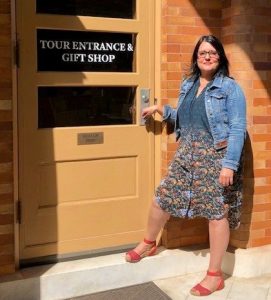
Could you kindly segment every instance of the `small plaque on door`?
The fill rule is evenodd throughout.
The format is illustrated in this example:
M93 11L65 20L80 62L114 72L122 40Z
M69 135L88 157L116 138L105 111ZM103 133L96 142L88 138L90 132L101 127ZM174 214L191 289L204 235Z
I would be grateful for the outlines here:
M77 145L97 144L103 144L104 140L103 132L95 132L91 133L79 133L77 136Z

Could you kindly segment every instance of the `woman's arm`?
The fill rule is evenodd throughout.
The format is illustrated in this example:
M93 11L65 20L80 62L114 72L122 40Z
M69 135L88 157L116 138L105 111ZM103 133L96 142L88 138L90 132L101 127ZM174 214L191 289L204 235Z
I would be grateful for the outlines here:
M220 173L219 179L219 183L223 186L227 186L233 184L233 180L234 172L238 169L241 155L244 145L246 134L246 104L245 97L241 89L238 84L234 83L234 87L229 96L227 103L227 107L229 122L229 132L228 145L225 157L222 161L222 169Z
M163 106L161 105L154 105L149 107L148 107L144 109L143 109L142 113L142 117L145 119L147 119L152 115L157 112L158 113L162 116L163 114Z
M143 109L142 113L142 117L145 119L147 119L152 115L157 112L158 113L163 117L163 121L169 122L174 124L176 119L177 113L176 109L173 108L169 105L161 106L163 105L154 105L147 108Z
M231 169L235 171L238 169L246 135L246 101L243 92L238 84L234 82L234 86L230 91L227 101L227 110L229 126L229 133L227 149L226 154L222 161L222 167Z

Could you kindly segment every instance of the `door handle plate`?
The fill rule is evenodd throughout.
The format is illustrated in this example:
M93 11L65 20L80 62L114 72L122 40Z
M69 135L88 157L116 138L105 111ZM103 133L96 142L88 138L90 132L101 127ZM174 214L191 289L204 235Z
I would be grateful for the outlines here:
M146 121L142 116L142 110L150 106L150 89L146 88L142 88L140 91L140 125L145 125Z

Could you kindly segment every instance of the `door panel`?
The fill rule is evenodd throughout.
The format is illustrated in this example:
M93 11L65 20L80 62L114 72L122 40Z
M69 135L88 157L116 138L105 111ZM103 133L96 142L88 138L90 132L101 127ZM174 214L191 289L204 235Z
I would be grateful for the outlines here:
M154 182L154 136L151 122L148 127L140 125L141 102L140 91L145 88L150 89L150 105L154 102L154 0L127 1L133 5L135 1L134 18L107 18L86 16L46 14L36 13L36 1L32 0L25 1L19 0L17 7L18 38L20 45L20 65L18 71L19 150L19 194L22 205L22 223L20 227L20 256L21 260L51 255L93 251L117 247L124 247L141 239L146 225L147 214L153 192ZM66 71L38 71L37 58L37 29L70 30L86 32L130 33L137 38L133 51L133 70L128 72L116 71ZM132 99L128 99L127 89L133 90ZM119 103L119 95L123 95L123 103ZM112 92L119 88L119 93ZM58 89L58 93L51 93Z

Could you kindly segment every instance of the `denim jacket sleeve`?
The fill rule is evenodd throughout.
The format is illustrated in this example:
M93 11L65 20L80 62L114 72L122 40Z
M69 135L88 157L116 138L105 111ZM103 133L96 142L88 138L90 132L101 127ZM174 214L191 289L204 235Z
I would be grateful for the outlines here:
M238 169L241 156L246 136L246 103L244 94L240 87L236 82L232 82L232 86L229 93L227 101L227 107L229 127L228 144L226 154L222 161L222 167L229 168L236 171Z
M164 105L163 112L163 120L167 122L175 124L177 113L177 109L172 108L170 105Z

